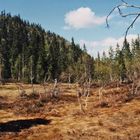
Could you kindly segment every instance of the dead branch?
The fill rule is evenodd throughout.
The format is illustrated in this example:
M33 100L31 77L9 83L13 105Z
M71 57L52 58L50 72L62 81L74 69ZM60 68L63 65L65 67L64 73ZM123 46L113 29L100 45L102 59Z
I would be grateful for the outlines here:
M44 102L47 100L47 95L44 93L39 92L39 101Z
M59 96L60 90L57 79L56 78L53 86L53 87L51 91L51 97L53 97L57 98Z
M69 87L70 89L71 80L71 76L73 75L69 73L68 75L68 79Z
M77 85L77 90L76 94L77 92L77 97L80 108L81 112L85 113L82 101L82 98L81 98L83 94L83 89L82 91L79 87L79 85Z
M20 96L24 96L26 92L24 88L22 83L15 83L18 89L18 92Z
M103 95L103 88L102 86L99 90L99 99L101 102Z
M87 105L88 101L88 97L90 96L91 88L91 80L90 78L87 84L87 85L86 89L87 87L86 92L88 94L84 95L86 96L85 103L85 108L87 108L88 104ZM84 92L84 94L85 94L85 93Z
M118 6L113 7L113 8L109 13L106 18L106 24L108 29L109 27L109 18L115 10L117 10L120 16L124 18L132 16L135 16L133 20L127 28L125 34L125 40L127 37L128 33L131 27L132 29L134 25L137 20L140 16L140 12L134 12L126 14L123 13L123 7L128 8L126 9L131 8L136 9L140 9L140 6L129 4L124 0L121 0L122 3L117 5Z
M83 83L78 83L77 88L77 97L80 108L80 110L84 113L85 113L85 109L87 109L88 103L88 97L90 96L91 88L91 79L90 78Z
M43 87L46 95L48 93L47 88L47 86L50 84L46 83L50 80L50 76L49 75L47 79L47 75L45 74L44 80L42 84L41 84ZM48 87L48 89L49 89L49 88Z

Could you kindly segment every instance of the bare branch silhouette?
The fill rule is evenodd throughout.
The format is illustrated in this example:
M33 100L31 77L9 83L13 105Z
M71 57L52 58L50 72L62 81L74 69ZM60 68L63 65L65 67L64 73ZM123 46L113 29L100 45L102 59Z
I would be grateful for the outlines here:
M124 7L128 9L129 8L133 8L134 10L139 9L140 9L140 6L134 5L128 3L124 0L121 0L122 3L117 5L118 6L113 7L113 8L109 13L106 18L106 24L108 29L109 27L109 18L113 13L116 9L117 10L119 14L122 18L131 17L129 16L134 16L134 18L130 24L127 28L125 34L125 40L127 37L128 33L131 27L132 29L134 25L137 20L140 16L140 12L132 12L125 14L123 13L123 9Z

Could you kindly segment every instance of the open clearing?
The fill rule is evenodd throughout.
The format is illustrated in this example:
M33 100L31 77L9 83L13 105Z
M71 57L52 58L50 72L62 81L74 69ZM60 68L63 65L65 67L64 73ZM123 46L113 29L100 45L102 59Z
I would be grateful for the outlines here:
M114 87L106 87L104 91L103 97L99 101L99 87L92 87L91 95L88 99L88 105L84 112L81 112L77 98L75 85L71 85L70 89L67 84L61 84L61 93L59 97L51 99L49 97L45 102L40 102L38 96L32 97L31 96L23 97L22 98L18 96L18 90L14 84L8 84L0 87L0 140L50 140L114 140L140 140L140 96L138 95L135 97L131 98L127 96L128 90L126 85L122 86L118 88ZM28 95L31 91L31 85L24 85L25 90ZM39 85L35 85L35 90L39 92L44 92L42 87Z

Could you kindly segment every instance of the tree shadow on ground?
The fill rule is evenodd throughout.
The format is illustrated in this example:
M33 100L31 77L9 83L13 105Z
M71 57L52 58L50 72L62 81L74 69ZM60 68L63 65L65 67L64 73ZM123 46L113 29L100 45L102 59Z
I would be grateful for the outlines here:
M39 125L48 125L51 121L52 120L47 120L39 118L34 119L20 120L11 121L4 123L0 123L0 132L19 132L23 129L29 129L31 127Z

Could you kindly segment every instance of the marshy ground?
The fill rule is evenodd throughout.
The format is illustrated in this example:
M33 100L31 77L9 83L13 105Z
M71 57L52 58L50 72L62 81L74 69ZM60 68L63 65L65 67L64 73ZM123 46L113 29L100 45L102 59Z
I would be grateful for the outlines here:
M4 85L0 86L0 140L59 140L118 140L140 140L140 96L139 92L136 96L130 96L128 93L128 85L125 85L118 87L109 86L104 88L102 99L99 98L99 91L100 87L92 87L91 94L88 98L87 103L87 109L86 107L83 113L80 109L76 93L76 88L74 84L70 87L66 84L61 84L61 89L59 98L48 98L44 101L40 101L38 95L34 96L30 96L31 90L31 85L23 85L27 95L28 96L22 97L19 96L18 90L15 84L9 84ZM44 88L40 85L35 85L35 90L38 92L44 92Z

